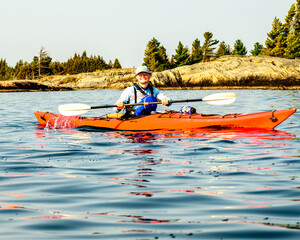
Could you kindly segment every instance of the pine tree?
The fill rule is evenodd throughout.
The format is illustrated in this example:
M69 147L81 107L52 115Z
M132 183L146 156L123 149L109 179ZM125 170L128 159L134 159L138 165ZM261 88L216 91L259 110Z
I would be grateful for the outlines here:
M20 71L18 75L18 79L34 79L38 72L38 69L35 62L38 61L38 57L34 57L34 61L31 63L30 64L26 62L23 65L20 69Z
M27 70L26 68L26 80L27 78L34 79L37 77L35 76L39 76L39 58L38 56L34 56L33 59L33 61L31 62L29 67L26 66Z
M63 74L65 73L65 69L64 64L57 61L55 62L51 62L50 66L48 67L50 67L53 74Z
M97 56L96 61L97 70L103 70L108 68L108 66L104 60L103 57Z
M16 64L13 70L13 78L17 78L17 77L19 74L21 68L24 64L23 60L19 60Z
M284 56L291 59L300 58L300 35L293 34L289 34L287 40L287 46L285 50Z
M153 37L147 44L146 48L144 52L144 65L146 65L150 70L155 71L161 71L170 68L170 63L164 46L160 44L157 39Z
M84 52L80 55L76 53L75 53L73 57L68 59L67 63L63 63L64 72L67 74L76 74L86 72L92 72L98 70L102 70L110 68L114 67L113 66L112 62L110 60L110 65L106 64L106 63L101 56L96 56L90 55L92 56L88 57L86 51L82 51Z
M276 44L272 51L272 55L270 56L280 57L284 57L286 46L287 48L287 44L286 37L285 37L282 35L278 36L278 37L276 41Z
M225 45L227 44L223 41L219 44L219 48L218 48L216 53L216 57L222 57L220 56L230 55L230 47L229 45Z
M192 64L200 62L203 58L203 53L200 43L200 41L197 37L192 44L192 46L190 58L190 64Z
M177 47L176 51L175 49L176 54L174 55L175 63L176 67L185 65L189 63L189 50L187 46L185 48L183 45L180 40Z
M247 54L247 50L243 43L239 38L238 41L237 39L234 45L234 55L240 55L242 56Z
M174 56L172 54L170 61L170 68L175 68L176 67L175 62Z
M40 73L39 78L42 75L52 75L53 73L51 68L50 67L51 61L52 63L52 58L48 56L44 57L43 57L40 62L40 70L39 75Z
M47 52L45 48L46 47L41 47L40 52L39 50L38 63L38 75L40 79L42 72L46 72L49 73L49 66L52 59L49 56L48 50ZM50 63L49 61L50 59Z
M113 68L120 69L118 68L122 68L120 63L118 59L116 58L113 65Z
M160 43L157 39L153 37L147 44L146 48L144 52L144 64L152 71L156 70L159 66L159 61Z
M298 36L300 35L300 0L297 0L296 7L296 13L294 17L293 23L292 24L293 30L295 35Z
M202 47L203 53L203 61L206 61L210 59L210 58L215 56L214 50L216 49L215 45L219 43L219 41L215 39L211 39L213 38L213 33L209 32L205 32L203 36L204 36L205 41Z
M170 63L169 59L167 55L166 49L162 44L159 48L159 65L157 69L159 71L161 71L166 70L170 68Z
M257 41L254 45L254 49L249 52L253 55L251 56L254 56L262 55L262 53L263 45L258 42Z
M297 0L297 3L293 5L292 6L289 12L289 16L288 21L286 19L286 22L290 22L289 27L290 27L289 32L286 39L286 46L284 54L285 57L292 59L296 58L300 58L300 0Z
M293 32L293 27L294 29L293 23L294 25L294 20L296 12L296 6L297 5L293 4L292 5L289 11L288 10L288 14L285 18L285 23L283 25L283 33L286 38L288 34L292 32Z
M8 80L13 78L14 74L14 68L13 68L9 66L8 65L6 61L6 59L0 59L0 80Z
M7 67L6 59L2 59L1 57L0 62L0 80L6 80L5 78Z
M277 56L281 57L284 55L279 55L283 52L284 52L285 45L284 40L282 37L284 28L283 29L283 25L280 20L276 17L275 17L272 25L272 29L267 35L268 37L265 43L266 46L267 47L263 49L263 53L264 55L273 56Z
M111 69L113 66L113 64L111 60L109 60L108 67Z
M81 56L81 59L84 60L88 58L87 56L87 52L84 50Z

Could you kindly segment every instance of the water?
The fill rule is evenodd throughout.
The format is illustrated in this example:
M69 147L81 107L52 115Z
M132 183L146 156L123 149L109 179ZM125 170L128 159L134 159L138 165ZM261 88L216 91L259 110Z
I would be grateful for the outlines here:
M211 131L160 133L138 133L81 131L77 129L46 129L39 126L33 114L34 110L57 112L57 105L68 103L85 103L91 105L113 104L121 91L102 90L98 91L8 93L0 93L1 105L0 140L1 144L0 171L0 239L198 239L300 239L300 178L299 111L283 123L277 127L277 131ZM205 103L192 103L200 113L242 113L299 107L299 91L245 90L234 90L239 99L230 106L212 106ZM165 91L174 99L198 98L218 91L199 91ZM109 109L91 111L86 115L105 115ZM179 110L182 105L175 104L170 108Z

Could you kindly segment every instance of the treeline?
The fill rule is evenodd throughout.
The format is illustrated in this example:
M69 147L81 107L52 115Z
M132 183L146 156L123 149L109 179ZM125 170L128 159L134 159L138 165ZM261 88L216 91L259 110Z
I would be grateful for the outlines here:
M149 41L144 52L144 64L154 71L160 71L186 65L202 62L210 61L225 55L237 55L241 56L249 54L242 40L237 39L232 49L230 45L213 38L213 33L209 32L205 32L203 36L204 38L204 42L202 46L198 38L193 42L190 50L188 46L184 46L180 40L174 54L169 59L166 48L155 38ZM255 43L253 49L249 52L253 56L263 55L266 56L272 56L293 59L300 58L300 0L297 0L297 3L292 4L283 24L276 16L274 20L271 31L267 34L267 38L264 46L258 42Z
M52 58L50 57L48 53L43 46L40 51L39 56L34 56L33 61L29 63L22 60L18 61L15 67L9 67L5 59L0 59L0 80L19 79L36 79L46 75L63 74L76 74L86 72L93 72L98 70L102 70L114 68L122 68L120 62L116 57L113 64L111 60L107 64L102 56L88 56L85 50L81 55L76 53L70 58L65 62L60 62L58 61L52 62Z
M148 43L145 50L144 55L144 65L148 66L152 71L161 71L174 68L185 65L189 65L201 62L205 62L214 60L222 56L229 55L236 55L240 56L247 55L248 52L242 40L238 39L235 43L233 49L227 44L224 41L220 42L216 39L213 39L213 33L209 32L205 32L203 36L205 40L202 46L201 46L199 38L195 39L190 50L188 46L184 46L180 40L177 47L175 50L175 54L171 56L171 58L168 57L166 48L155 38L152 38ZM254 46L254 49L250 51L253 56L263 55L263 46L257 42Z

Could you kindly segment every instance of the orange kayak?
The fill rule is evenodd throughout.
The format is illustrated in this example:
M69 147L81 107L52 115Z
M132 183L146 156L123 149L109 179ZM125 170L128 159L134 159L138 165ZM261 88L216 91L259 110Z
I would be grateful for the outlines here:
M110 130L131 131L142 131L165 130L184 130L204 128L256 128L272 130L294 113L296 112L296 108L291 109L277 110L246 114L209 115L199 114L186 114L172 111L165 113L159 113L128 120L121 120L120 118L100 117L83 117L79 116L68 117L61 115L48 112L33 112L41 125L60 128L75 128L79 127L98 128Z

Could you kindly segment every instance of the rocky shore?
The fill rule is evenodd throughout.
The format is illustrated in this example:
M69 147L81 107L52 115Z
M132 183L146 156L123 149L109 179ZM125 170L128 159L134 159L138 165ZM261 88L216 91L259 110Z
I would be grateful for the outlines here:
M161 89L199 89L216 88L220 89L225 88L247 88L300 89L300 60L294 60L271 57L245 57L225 56L214 61L179 67L161 72L154 72L151 78L153 85ZM111 70L99 71L91 73L85 73L73 75L60 75L48 76L38 80L24 80L0 81L0 91L60 91L86 89L123 89L128 86L132 85L135 80L134 69L115 69Z

